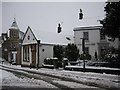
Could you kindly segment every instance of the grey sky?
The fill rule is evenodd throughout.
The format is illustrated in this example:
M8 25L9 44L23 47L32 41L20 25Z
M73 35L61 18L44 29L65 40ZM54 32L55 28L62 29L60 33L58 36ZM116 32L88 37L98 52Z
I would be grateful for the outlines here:
M2 32L6 32L8 30L12 23L15 16L18 25L21 31L25 32L28 26L30 26L32 30L34 30L38 32L38 33L43 31L50 32L57 32L57 24L60 23L61 23L62 29L62 33L60 34L68 34L73 35L73 29L74 27L83 26L87 26L100 25L98 21L96 20L102 19L104 16L104 9L105 3L103 2L66 2L44 2L23 2L3 2L2 5ZM82 8L84 16L84 18L83 20L79 20L78 17L79 9Z
M1 34L2 28L1 29L2 26L2 3L0 1L0 32ZM2 35L0 35L0 36L1 36Z

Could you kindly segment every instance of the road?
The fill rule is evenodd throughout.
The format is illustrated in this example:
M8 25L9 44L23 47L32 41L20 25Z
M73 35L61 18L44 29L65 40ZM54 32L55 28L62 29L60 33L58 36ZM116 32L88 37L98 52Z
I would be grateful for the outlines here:
M34 88L36 90L40 89L41 88L46 90L47 89L51 90L55 89L62 90L60 89L65 90L67 89L72 90L88 89L93 88L91 89L95 88L93 89L97 90L95 89L100 90L106 90L103 88L97 87L93 85L91 86L86 85L84 84L69 80L64 78L60 78L47 75L43 75L39 73L36 73L30 72L26 70L21 70L5 67L0 66L0 70L1 68L3 73L2 74L4 75L2 79L3 83L2 81L2 88L5 89L12 89L12 90L17 88L18 89L28 89L26 90L30 89L28 90L32 89L31 90Z

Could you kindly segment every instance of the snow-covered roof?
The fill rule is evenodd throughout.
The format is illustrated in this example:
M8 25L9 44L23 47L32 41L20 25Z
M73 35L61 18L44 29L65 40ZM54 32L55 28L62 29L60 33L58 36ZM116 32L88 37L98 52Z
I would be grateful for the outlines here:
M52 32L39 31L41 32L32 31L35 32L35 35L37 39L41 40L41 43L45 43L54 44L58 44L67 45L69 43L73 43L73 36L71 35L67 35L59 33L60 34ZM72 40L68 40L67 38L68 37Z
M98 30L102 28L102 26L88 26L86 27L77 27L73 29L73 31L77 31L90 30Z
M59 34L55 32L54 32L40 31L31 29L29 26L28 29L29 27L36 38L38 40L40 40L40 43L49 44L53 44L66 45L69 43L73 43L74 39L75 38L71 35L66 35L59 33ZM69 39L70 40L67 39L68 37Z
M10 28L8 29L19 29L16 21L14 17L14 20Z

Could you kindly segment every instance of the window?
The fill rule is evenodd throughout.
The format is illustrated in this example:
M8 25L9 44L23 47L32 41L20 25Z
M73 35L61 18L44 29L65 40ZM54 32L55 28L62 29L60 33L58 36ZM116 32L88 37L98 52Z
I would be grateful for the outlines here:
M30 37L29 34L27 38L28 38L29 41Z
M27 58L27 50L28 49L24 48L24 59L26 62Z
M5 51L7 51L6 47L4 50Z
M83 32L83 37L85 40L89 40L89 37L88 32Z
M29 46L24 46L23 49L23 61L30 61L29 58L30 60L29 55Z
M89 47L85 47L85 53L88 54L89 54Z
M103 32L101 30L100 32L100 40L105 40L105 36Z
M16 37L16 32L13 32L13 37Z
M42 49L43 52L46 50Z
M16 43L14 42L11 43L11 48L15 48L14 49L16 48Z
M16 44L14 42L13 44L13 48L16 48Z
M11 49L13 47L13 43L11 43Z
M29 61L29 46L27 49L27 61Z
M13 31L11 31L11 36L13 36Z
M4 35L4 41L6 41L6 37Z
M36 45L31 45L31 51L36 51Z

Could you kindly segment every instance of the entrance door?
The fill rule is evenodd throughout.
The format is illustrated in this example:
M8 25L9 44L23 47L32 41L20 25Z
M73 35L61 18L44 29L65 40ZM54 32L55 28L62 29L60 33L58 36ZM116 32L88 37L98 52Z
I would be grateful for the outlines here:
M31 54L32 58L32 62L31 66L34 67L36 66L36 45L31 45L31 52L32 56Z

